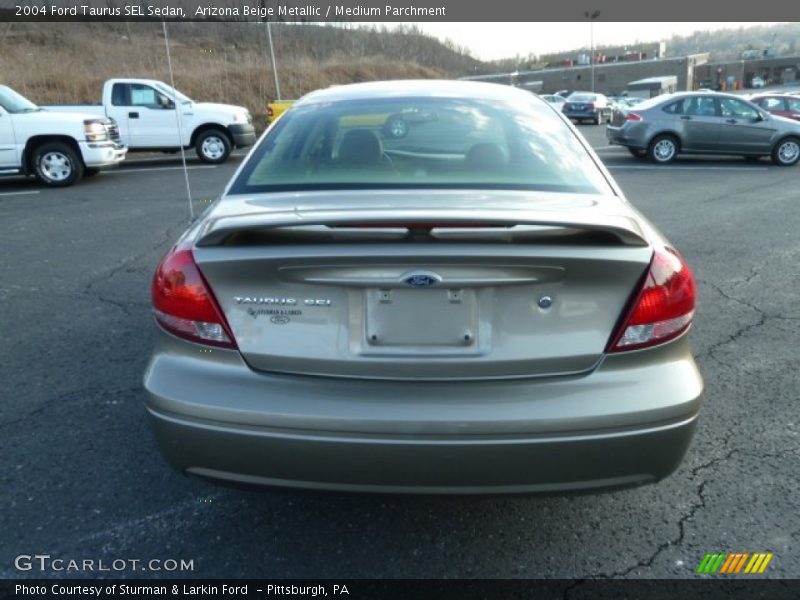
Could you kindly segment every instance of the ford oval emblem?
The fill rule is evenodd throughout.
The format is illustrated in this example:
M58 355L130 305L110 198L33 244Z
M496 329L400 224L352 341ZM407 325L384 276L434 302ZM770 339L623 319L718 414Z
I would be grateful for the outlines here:
M407 284L414 287L430 287L440 282L441 278L432 274L422 273L416 273L407 276L402 280Z

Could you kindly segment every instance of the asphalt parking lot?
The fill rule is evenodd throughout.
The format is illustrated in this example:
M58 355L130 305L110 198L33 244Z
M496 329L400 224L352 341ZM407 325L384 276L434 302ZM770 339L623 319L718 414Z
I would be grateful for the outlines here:
M45 554L66 559L193 559L193 577L401 577L567 577L695 577L694 571L706 552L775 552L765 577L800 577L799 374L800 359L798 290L800 255L800 167L780 168L765 160L750 164L740 159L680 159L670 166L654 166L606 143L602 126L580 127L632 201L679 247L695 270L701 296L692 340L706 383L705 407L689 456L676 474L657 485L606 494L562 497L396 497L221 488L173 473L162 461L145 420L141 379L154 331L149 312L149 281L155 265L188 220L184 175L174 159L129 164L64 190L51 190L22 179L0 179L0 304L2 308L0 434L0 577L42 576L38 571L18 572L13 561L19 554ZM235 160L216 168L190 162L189 178L197 211L221 191L239 162ZM112 574L135 577L181 573L126 571Z

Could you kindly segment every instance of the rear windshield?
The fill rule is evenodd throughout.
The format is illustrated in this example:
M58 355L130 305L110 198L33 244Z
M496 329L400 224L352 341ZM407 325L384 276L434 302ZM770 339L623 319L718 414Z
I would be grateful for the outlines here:
M230 193L239 194L278 191L305 190L431 187L436 188L523 189L585 193L608 192L608 184L575 135L552 110L532 97L513 104L462 99L439 98L358 100L296 106L285 113L258 146L233 184Z
M584 94L573 94L567 99L571 102L594 102L598 98L594 95Z

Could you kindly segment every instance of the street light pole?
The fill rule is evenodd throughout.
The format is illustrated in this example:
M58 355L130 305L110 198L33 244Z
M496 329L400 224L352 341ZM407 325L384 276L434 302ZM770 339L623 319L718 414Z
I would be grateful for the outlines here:
M272 69L273 71L277 98L275 99L278 101L282 100L279 83L279 79L275 55L272 36L270 20L266 20L266 25Z
M592 12L586 11L585 10L584 15L589 21L590 27L590 69L591 87L591 91L595 92L594 59L593 26L594 22L600 15L599 9Z

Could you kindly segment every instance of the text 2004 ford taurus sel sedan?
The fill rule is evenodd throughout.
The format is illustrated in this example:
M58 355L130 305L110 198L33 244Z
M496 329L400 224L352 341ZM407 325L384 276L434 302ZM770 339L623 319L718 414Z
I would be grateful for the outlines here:
M634 209L569 122L535 95L501 85L429 81L357 84L314 92L297 103L266 133L217 202L184 235L156 269L152 294L160 335L145 376L148 410L162 453L179 471L223 480L320 489L452 493L572 490L642 484L663 478L678 466L690 442L701 402L702 382L686 339L695 309L695 283L683 259L641 214ZM367 115L412 112L436 115L401 138L386 136L379 122L366 127Z

